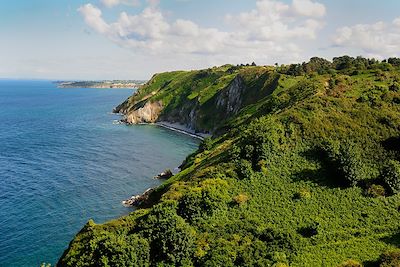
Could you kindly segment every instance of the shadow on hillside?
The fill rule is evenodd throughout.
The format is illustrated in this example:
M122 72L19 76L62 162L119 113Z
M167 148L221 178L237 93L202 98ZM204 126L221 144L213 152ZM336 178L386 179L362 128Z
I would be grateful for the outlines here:
M388 244L393 245L397 247L400 247L400 231L396 233L389 237L388 237L383 238L380 240Z
M302 156L311 162L313 162L320 167L316 169L304 169L299 172L295 173L292 177L293 181L310 181L319 185L324 186L330 188L345 188L349 186L343 182L344 180L341 173L337 171L335 167L328 159L326 152L319 148L314 148L309 150L302 153Z

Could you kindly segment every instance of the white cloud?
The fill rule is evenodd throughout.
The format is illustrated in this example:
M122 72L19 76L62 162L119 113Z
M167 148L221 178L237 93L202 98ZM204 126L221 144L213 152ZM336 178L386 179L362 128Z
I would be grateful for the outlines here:
M352 26L348 26L337 29L335 36L333 38L333 43L337 46L348 49L357 49L366 54L366 56L371 56L381 58L392 56L400 56L400 17L394 20L390 23L382 22L382 21L371 24L359 24Z
M140 0L100 0L103 5L109 8L122 4L132 6L136 6L140 5Z
M324 5L320 3L316 2L312 2L311 0L293 0L293 8L294 12L300 15L314 17L319 17L317 18L323 17L326 13L326 9Z
M102 18L102 11L96 7L91 4L86 4L78 9L78 10L82 15L83 16L86 23L86 24L99 33L104 34L108 34L110 31L110 27Z
M84 5L79 10L89 27L121 46L131 49L137 52L176 57L189 54L206 56L222 62L232 61L239 62L250 59L273 59L294 60L298 59L301 52L298 43L307 40L314 39L323 22L320 18L324 16L326 11L324 5L310 0L293 0L291 4L285 4L276 0L257 0L255 9L235 15L226 15L226 23L234 30L226 31L215 28L205 28L189 20L178 19L172 22L168 21L158 7L159 0L147 0L149 6L140 13L135 15L130 15L123 11L115 23L108 23L103 19L101 10L91 4Z

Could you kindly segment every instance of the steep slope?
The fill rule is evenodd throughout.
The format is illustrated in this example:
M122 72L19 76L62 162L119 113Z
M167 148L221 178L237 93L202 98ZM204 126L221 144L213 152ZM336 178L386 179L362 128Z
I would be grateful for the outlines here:
M178 121L199 130L215 132L214 138L205 140L197 152L187 158L180 173L174 176L153 192L148 202L130 215L99 226L91 221L78 234L60 260L59 266L308 266L337 266L346 261L342 266L359 266L356 262L362 262L367 266L397 266L400 260L398 248L400 244L400 65L357 58L340 57L332 63L314 58L309 63L277 67L238 67L226 66L203 71L165 73L157 75L134 96L116 109L129 117L149 103L159 103L159 113L154 120ZM185 117L183 110L195 110L193 118ZM199 73L211 71L212 80L209 75L198 77Z

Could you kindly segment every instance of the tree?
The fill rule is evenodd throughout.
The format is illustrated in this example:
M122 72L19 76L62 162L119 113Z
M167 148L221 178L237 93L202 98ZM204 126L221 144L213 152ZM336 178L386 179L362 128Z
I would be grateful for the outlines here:
M363 159L363 155L362 148L357 144L351 141L345 140L341 142L333 142L327 145L325 149L328 155L328 158L332 167L333 167L339 176L341 176L345 185L355 186L362 180L368 177L368 170Z
M309 62L305 64L305 72L309 74L313 72L318 72L319 74L323 74L328 72L328 70L332 68L332 63L329 61L325 59L317 57L312 57Z
M131 235L127 236L123 235L118 235L108 232L104 232L91 243L94 250L93 255L93 259L95 266L111 267L113 266L130 267L149 266L150 264L149 244L146 240L136 235Z
M397 58L394 57L390 58L386 61L393 66L398 67L400 66L400 58Z
M151 259L155 262L164 262L168 264L172 264L177 266L191 260L194 249L195 231L186 223L184 219L176 214L176 205L169 203L162 203L153 207L150 212L141 219L137 230L150 241L150 251Z
M350 68L354 66L354 58L346 55L345 56L337 57L333 58L333 65L336 70L342 70Z

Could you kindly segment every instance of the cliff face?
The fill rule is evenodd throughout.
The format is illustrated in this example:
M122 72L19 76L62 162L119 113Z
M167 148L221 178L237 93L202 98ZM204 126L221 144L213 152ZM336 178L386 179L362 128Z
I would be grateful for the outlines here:
M238 113L238 112L242 106L243 102L243 95L246 89L246 87L243 80L240 76L237 76L226 89L222 91L216 99L216 105L218 109L222 110L228 115L232 115Z
M173 123L178 123L196 132L214 133L225 124L227 120L240 111L249 93L254 92L251 82L246 82L246 73L238 68L231 66L221 66L223 67L197 71L166 73L156 75L134 95L117 107L114 111L119 113L124 114L124 121L131 124L144 123L151 123L159 121L165 121ZM270 70L264 67L254 67L252 72L263 74L268 76Z

